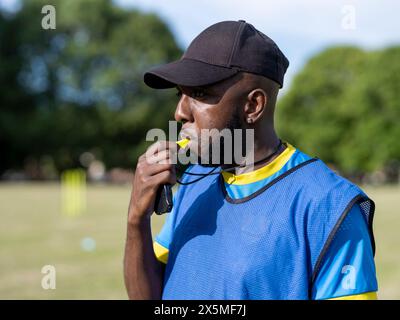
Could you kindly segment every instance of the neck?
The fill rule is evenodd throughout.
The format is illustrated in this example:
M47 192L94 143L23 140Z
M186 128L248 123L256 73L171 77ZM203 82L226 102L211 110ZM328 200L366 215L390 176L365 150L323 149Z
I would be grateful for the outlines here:
M254 160L250 162L257 164L241 167L235 168L235 174L238 175L244 173L253 171L258 169L273 161L285 148L281 146L279 149L272 157L258 163L257 162L267 157L275 152L277 147L279 144L279 139L273 129L269 132L265 132L259 137L255 137L254 148Z

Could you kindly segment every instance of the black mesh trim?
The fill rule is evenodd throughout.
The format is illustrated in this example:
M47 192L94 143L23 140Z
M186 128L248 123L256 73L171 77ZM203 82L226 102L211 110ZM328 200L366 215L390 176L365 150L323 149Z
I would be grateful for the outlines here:
M352 199L346 207L330 233L319 256L315 265L313 273L311 278L311 282L309 288L309 297L311 300L312 290L313 286L320 268L327 252L340 226L352 208L356 203L359 204L363 212L363 214L367 216L367 221L373 253L375 256L375 242L374 238L372 225L375 209L375 205L373 201L367 197L360 194Z
M257 191L250 195L246 197L238 199L234 199L230 197L227 193L225 186L223 177L222 175L220 176L222 189L226 200L231 203L236 204L243 203L252 199L256 197L262 193L273 185L292 173L304 166L311 163L316 161L320 159L318 158L313 158L303 162L287 171L279 176Z
M374 201L368 198L366 198L368 199L359 203L359 204L366 218L368 225L372 248L373 252L373 256L375 256L375 253L376 249L374 236L373 229L373 222L375 210L375 205Z

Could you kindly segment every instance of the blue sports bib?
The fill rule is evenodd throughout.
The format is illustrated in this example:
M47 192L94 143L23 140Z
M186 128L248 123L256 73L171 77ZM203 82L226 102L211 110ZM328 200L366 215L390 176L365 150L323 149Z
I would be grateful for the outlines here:
M171 224L173 238L169 248L169 256L164 279L163 299L311 299L311 290L328 247L342 222L351 209L356 203L360 206L370 230L370 236L373 247L372 222L374 203L363 192L360 188L331 171L320 159L312 158L289 170L271 181L252 195L237 200L230 198L225 189L224 182L221 176L209 176L192 185L182 186L175 202L174 215ZM193 165L189 171L199 173L206 173L211 169ZM184 176L183 181L190 181L192 177Z

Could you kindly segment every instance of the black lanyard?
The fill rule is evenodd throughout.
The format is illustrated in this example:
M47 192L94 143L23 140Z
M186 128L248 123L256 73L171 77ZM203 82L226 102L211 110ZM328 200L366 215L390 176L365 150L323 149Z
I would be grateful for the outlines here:
M213 172L219 167L217 166L211 170L207 173L200 173L182 172L185 174L195 176L200 176L200 178L187 182L183 182L179 180L176 182L182 185L189 185L199 181L206 177L210 175L218 175L222 173L220 172ZM267 156L266 157L251 164L252 165L256 165L268 161L277 154L278 154L283 144L283 143L280 138L277 146L272 153ZM242 164L244 165L239 165L233 166L223 170L224 171L231 171L237 168L240 168L245 167L250 165L248 164Z

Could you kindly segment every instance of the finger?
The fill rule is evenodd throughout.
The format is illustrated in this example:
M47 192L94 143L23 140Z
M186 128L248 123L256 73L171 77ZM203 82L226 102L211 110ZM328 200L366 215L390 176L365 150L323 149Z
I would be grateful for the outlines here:
M169 184L174 185L176 182L176 176L175 172L168 171L164 171L152 176L152 181L154 185L158 187L159 186L165 184Z
M147 163L151 165L152 164L159 163L163 164L168 163L173 163L171 162L174 158L173 157L173 151L166 149L167 150L163 150L153 155L148 158L146 158Z
M175 173L176 170L175 165L169 164L152 164L154 165L149 166L147 170L147 175L150 176L154 176L164 171L170 171L174 173Z
M169 141L157 141L157 142L153 144L147 149L146 154L150 156L159 152L166 149L177 149L177 146L175 142Z

